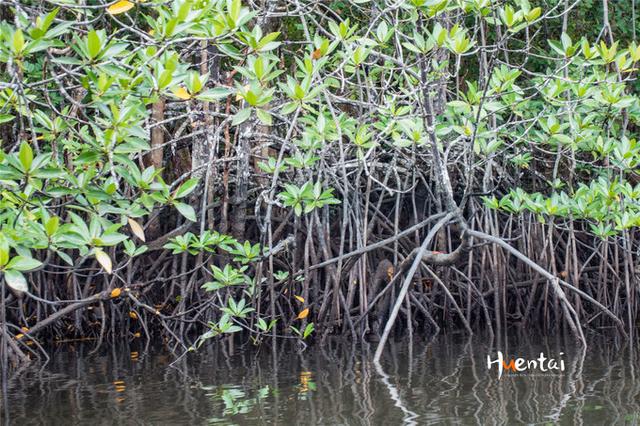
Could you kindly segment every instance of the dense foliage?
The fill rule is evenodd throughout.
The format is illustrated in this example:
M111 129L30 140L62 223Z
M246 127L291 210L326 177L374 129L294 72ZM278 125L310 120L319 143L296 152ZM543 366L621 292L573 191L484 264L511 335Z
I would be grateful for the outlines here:
M445 324L503 332L509 325L534 323L551 330L565 324L581 339L584 325L616 324L624 335L633 332L637 317L640 204L640 108L637 80L640 46L635 40L635 8L625 15L609 4L513 1L497 4L484 0L432 0L332 2L267 0L258 6L234 0L176 0L168 2L46 1L0 2L3 19L0 29L0 136L0 259L4 353L20 359L42 329L54 337L95 337L99 345L107 334L151 338L155 330L187 349L215 336L246 330L255 343L270 334L306 339L314 333L344 330L357 337L390 329L401 314L409 331L422 326L436 329Z

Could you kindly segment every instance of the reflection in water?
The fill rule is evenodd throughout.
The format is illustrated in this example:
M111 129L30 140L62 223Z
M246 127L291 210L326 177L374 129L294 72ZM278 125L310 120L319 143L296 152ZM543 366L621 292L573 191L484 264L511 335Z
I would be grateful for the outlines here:
M559 338L545 339L512 336L503 343L491 346L487 339L450 335L437 337L431 341L397 342L389 344L379 372L371 361L375 347L336 340L313 346L301 353L281 341L277 348L247 347L230 354L223 343L202 348L199 354L182 359L176 369L168 367L173 358L165 353L146 353L137 348L116 347L99 355L89 356L83 347L67 347L54 355L50 364L41 369L32 367L11 377L2 414L3 422L18 425L53 424L233 424L339 424L343 425L442 424L637 424L640 419L640 382L635 379L640 361L632 346L619 346L616 341L592 337L588 351L581 351L572 341ZM511 357L536 358L542 352L551 356L564 352L565 371L550 376L528 371L522 376L507 372L498 381L497 369L487 369L487 354L494 360L497 349Z
M208 393L207 396L222 400L224 404L223 417L219 418L209 418L210 422L227 422L228 417L240 414L247 414L256 408L257 405L262 403L269 394L269 386L262 387L255 392L255 397L249 397L245 391L237 387L230 387L226 385L220 387L219 391L212 393ZM216 387L202 387L206 390L216 390Z

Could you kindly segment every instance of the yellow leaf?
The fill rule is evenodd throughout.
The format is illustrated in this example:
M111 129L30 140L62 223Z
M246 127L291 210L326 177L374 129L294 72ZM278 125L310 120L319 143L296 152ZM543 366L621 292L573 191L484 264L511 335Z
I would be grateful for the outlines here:
M112 298L116 298L120 296L121 294L121 290L120 288L116 288L111 291L110 295Z
M308 371L305 371L300 373L300 382L303 387L308 387L310 380L311 382L312 377L312 373Z
M129 313L129 317L134 320L138 319L138 315L134 312L132 311L130 312Z
M128 11L134 7L134 4L130 1L124 0L116 2L107 8L107 12L112 15L115 15L127 12Z
M141 337L141 333L139 332L137 332L132 335L136 338L140 338Z
M95 255L96 259L108 274L112 274L112 263L110 258L107 253L106 253L101 249L96 248L95 251Z
M20 333L16 335L15 334L15 339L18 340L20 340L23 336L24 338L24 334Z
M181 87L174 91L174 95L178 98L184 100L188 100L192 98L191 94L185 89L185 88Z
M132 218L128 218L128 222L131 229L134 235L144 242L146 242L144 231L142 226Z
M309 308L306 308L298 314L297 319L303 319L307 317L309 313Z
M306 300L302 297L297 295L294 295L295 299L297 299L299 302L304 303L305 301Z

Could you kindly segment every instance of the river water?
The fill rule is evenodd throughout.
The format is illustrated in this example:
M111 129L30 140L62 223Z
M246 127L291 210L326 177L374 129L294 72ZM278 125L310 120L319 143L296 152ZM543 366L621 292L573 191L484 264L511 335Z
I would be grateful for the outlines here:
M510 336L502 342L492 341L485 336L439 335L431 340L401 339L389 343L379 370L371 361L376 344L354 345L343 340L330 340L300 352L296 346L283 341L274 349L271 345L235 347L231 353L227 344L215 344L188 355L171 367L174 357L160 349L144 351L139 345L112 347L94 355L87 355L92 348L86 344L61 346L53 352L51 362L44 366L32 366L10 377L7 392L2 395L2 424L29 425L137 425L189 425L212 424L263 425L299 425L492 424L560 424L593 425L638 424L640 419L640 359L634 351L635 345L622 345L614 339L601 336L589 338L589 348L584 352L569 339ZM499 379L498 362L488 366L488 361L497 359L499 349L507 360L516 356L528 361L543 355L564 364L564 371L533 368L518 372L505 370Z

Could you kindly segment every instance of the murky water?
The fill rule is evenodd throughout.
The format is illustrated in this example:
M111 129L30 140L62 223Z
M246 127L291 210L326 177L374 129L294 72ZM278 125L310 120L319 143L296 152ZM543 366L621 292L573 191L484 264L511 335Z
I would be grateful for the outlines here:
M42 369L30 368L11 378L4 400L2 418L5 423L19 425L115 424L174 425L224 424L337 425L454 424L577 424L592 425L637 424L640 420L640 359L630 346L619 346L612 340L592 337L589 350L583 353L570 341L559 339L537 339L512 336L505 342L491 344L485 337L438 336L431 341L395 341L388 346L380 373L371 362L375 345L353 346L348 342L334 340L297 354L295 347L284 343L274 352L270 346L236 348L232 354L221 344L205 348L197 355L189 355L174 368L169 368L172 357L160 351L142 352L138 347L116 348L88 357L89 347L67 347L56 352L51 362ZM487 355L496 360L498 348L509 359L514 356L529 360L543 355L564 361L565 371L531 369L515 374L508 369L498 380L497 362L488 370Z

